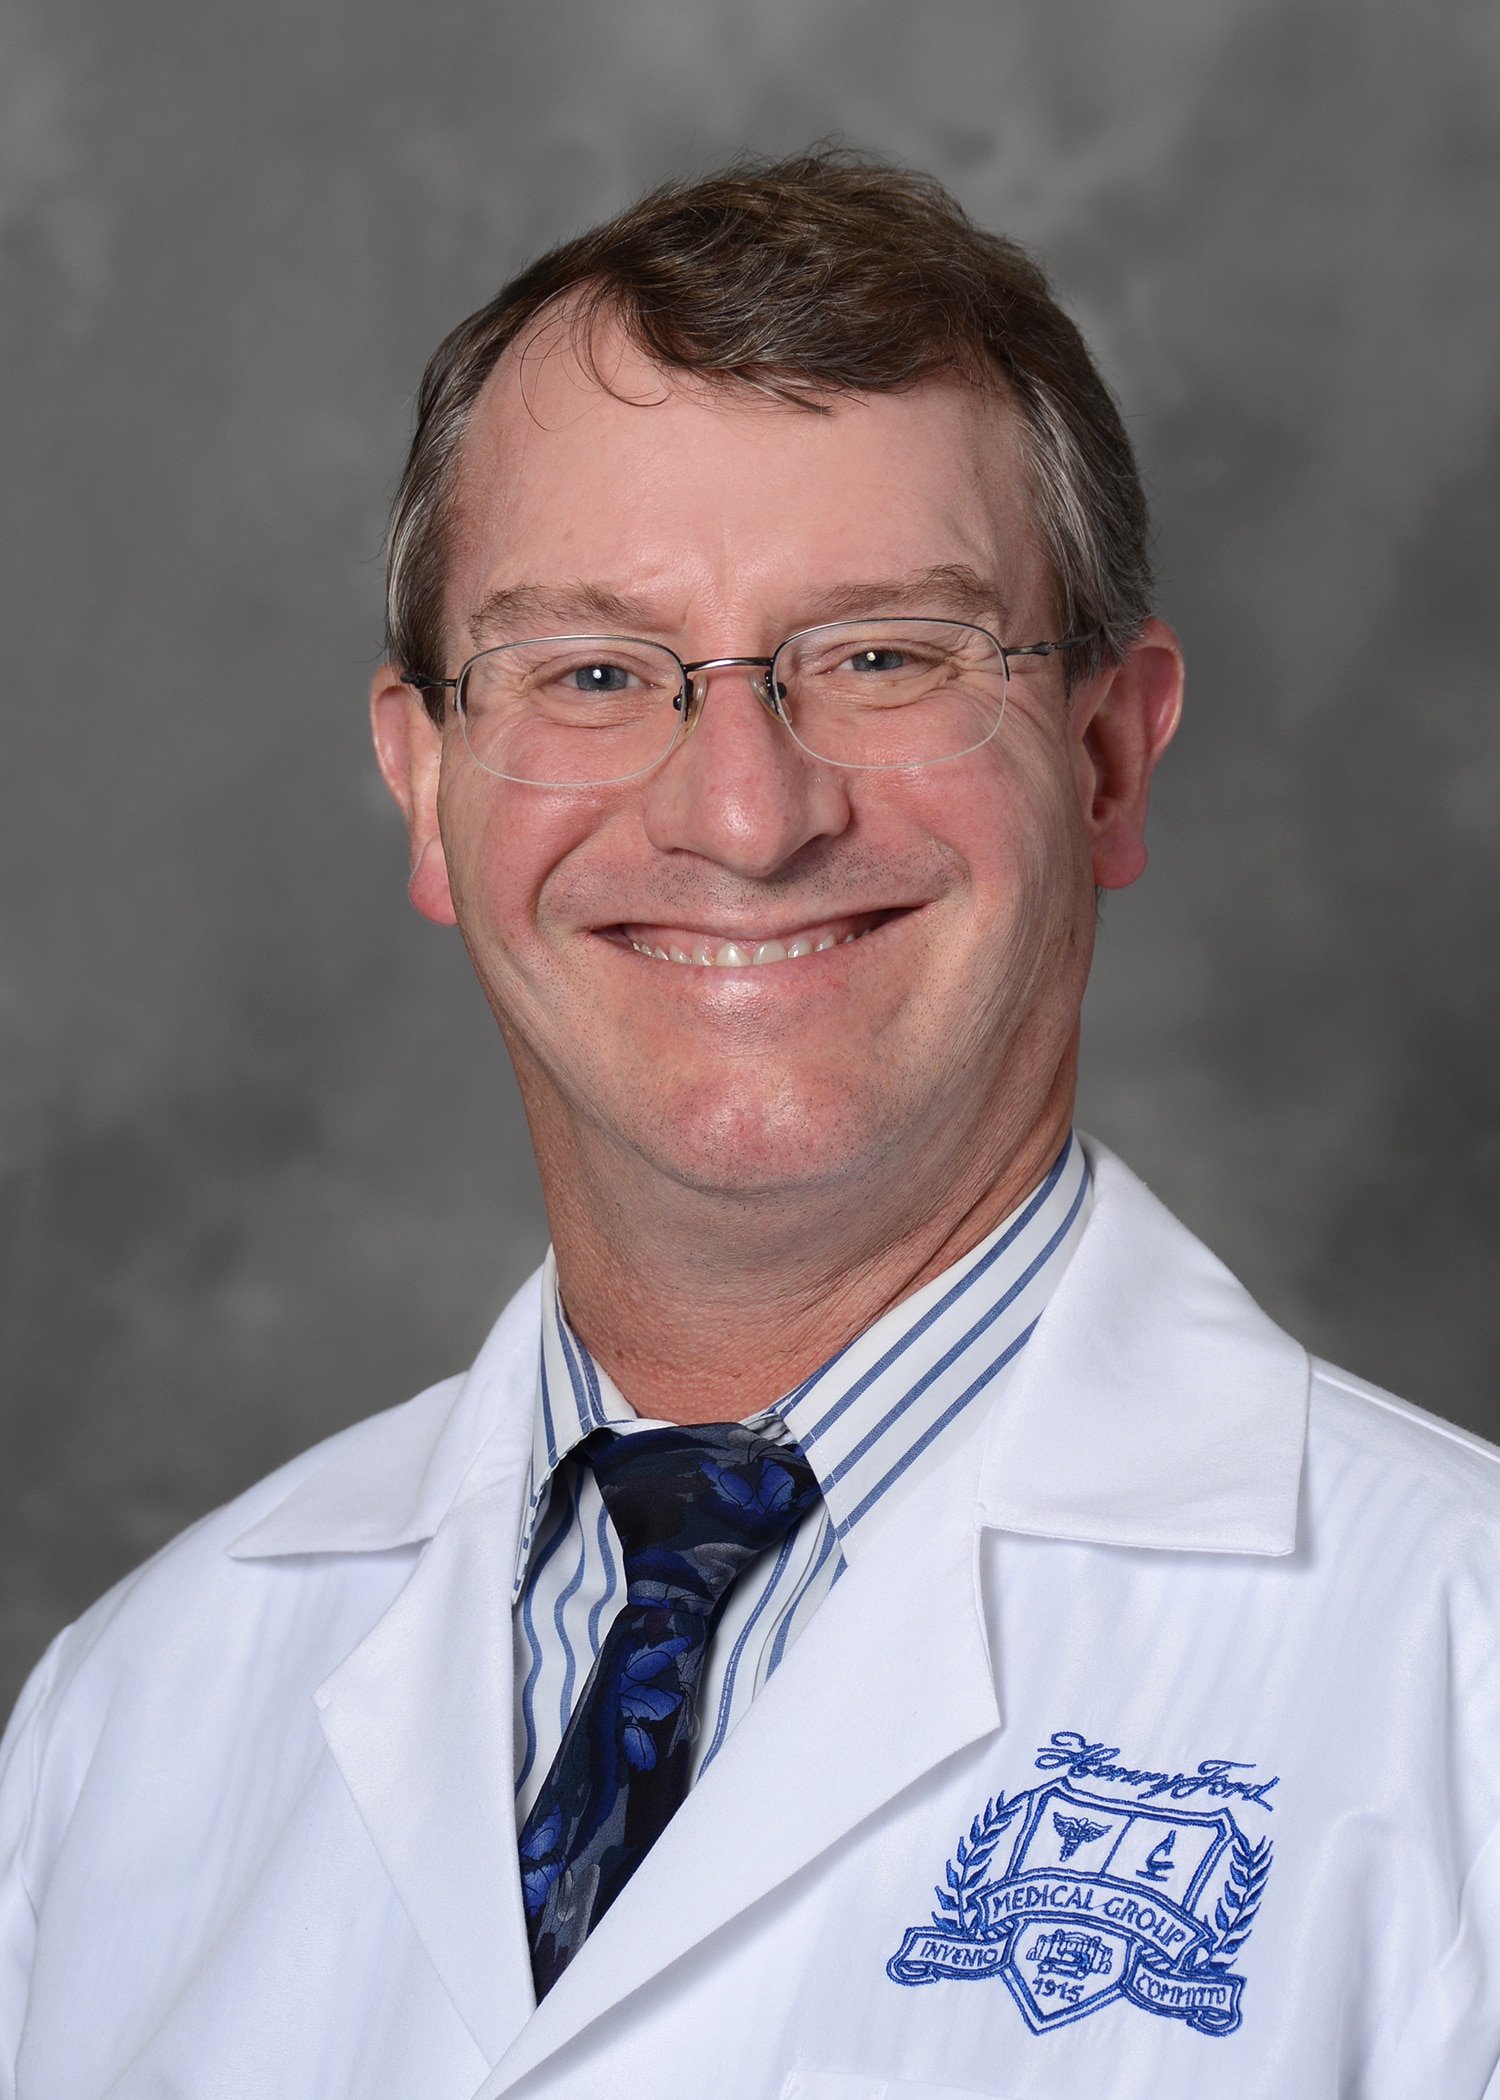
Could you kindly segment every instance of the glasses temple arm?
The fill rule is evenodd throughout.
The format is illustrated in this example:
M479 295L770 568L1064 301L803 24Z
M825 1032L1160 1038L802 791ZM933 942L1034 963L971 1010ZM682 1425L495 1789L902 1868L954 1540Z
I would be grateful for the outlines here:
M1001 653L1008 658L1014 656L1045 656L1083 646L1097 639L1097 631L1090 631L1083 634L1056 641L1004 647Z

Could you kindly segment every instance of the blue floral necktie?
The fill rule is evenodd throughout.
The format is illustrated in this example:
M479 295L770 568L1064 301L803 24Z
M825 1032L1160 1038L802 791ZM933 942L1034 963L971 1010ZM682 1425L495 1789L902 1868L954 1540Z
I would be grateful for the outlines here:
M797 1447L776 1445L735 1423L619 1433L597 1431L574 1454L592 1468L622 1550L627 1596L604 1641L520 1837L520 1863L537 2001L541 2000L638 1866L686 1795L697 1699L707 1645L733 1584L748 1563L782 1537L818 1498L817 1482Z

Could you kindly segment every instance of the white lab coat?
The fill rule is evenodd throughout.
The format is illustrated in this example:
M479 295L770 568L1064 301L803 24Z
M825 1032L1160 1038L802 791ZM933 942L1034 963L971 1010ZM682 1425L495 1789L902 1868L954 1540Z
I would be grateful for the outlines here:
M514 1848L509 1601L530 1435L539 1309L533 1284L508 1308L470 1373L329 1441L196 1527L102 1601L49 1651L11 1724L0 1802L0 2092L53 2100L953 2100L1473 2100L1500 2093L1500 1474L1490 1448L1309 1359L1115 1160L1094 1146L1095 1213L1001 1403L942 1467L853 1542L850 1568L562 1981L534 2010ZM1230 1812L1200 1917L1221 1957L1204 2001L1240 2013L1231 2033L1193 2026L1151 1902ZM971 1902L1055 1906L955 1953L935 1884ZM1131 1775L1076 1781L1036 1758L1060 1739ZM1228 1760L1250 1795L1191 1791L1203 1761ZM920 1965L938 1949L935 1981L893 1979L894 1957ZM1081 1871L1118 1842L1112 1880ZM1150 1773L1187 1774L1188 1794L1163 1792ZM1069 1933L1058 1903L1086 1906Z

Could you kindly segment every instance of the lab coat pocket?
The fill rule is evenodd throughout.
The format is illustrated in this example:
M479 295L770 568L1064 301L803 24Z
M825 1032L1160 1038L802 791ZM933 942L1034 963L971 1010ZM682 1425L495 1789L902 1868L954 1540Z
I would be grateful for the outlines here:
M973 2089L886 2079L876 2076L825 2071L798 2066L791 2071L781 2090L780 2100L1005 2100L1005 2096L997 2094L979 2094Z

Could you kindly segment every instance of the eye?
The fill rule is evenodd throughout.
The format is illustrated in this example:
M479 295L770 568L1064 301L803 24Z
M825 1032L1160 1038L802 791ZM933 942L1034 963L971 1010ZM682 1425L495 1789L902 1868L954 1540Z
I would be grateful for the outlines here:
M862 649L846 660L848 667L856 673L888 674L907 667L910 660L907 653L891 646L877 646Z
M619 664L601 662L578 665L568 671L565 682L580 692L590 694L614 694L626 690L631 682L631 676L627 669Z

